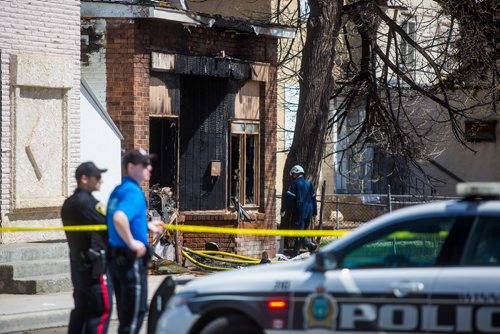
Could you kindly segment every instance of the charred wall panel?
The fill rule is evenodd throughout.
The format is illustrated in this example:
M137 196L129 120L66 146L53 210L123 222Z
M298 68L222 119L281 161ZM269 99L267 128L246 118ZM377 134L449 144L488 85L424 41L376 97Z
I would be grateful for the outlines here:
M150 114L155 115L179 115L179 100L180 96L179 85L179 76L174 74L152 71L150 75Z
M205 76L181 76L180 147L180 162L179 205L181 210L221 210L226 208L226 178L227 144L227 126L229 118L234 114L234 94L230 92L228 80L224 79ZM211 176L211 161L220 161L222 167L220 176Z

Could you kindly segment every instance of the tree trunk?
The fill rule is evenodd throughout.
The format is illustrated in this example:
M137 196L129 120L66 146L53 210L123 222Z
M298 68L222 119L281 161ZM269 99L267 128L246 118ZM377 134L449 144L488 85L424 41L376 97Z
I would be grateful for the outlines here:
M310 13L307 24L307 34L304 49L303 47L300 74L300 93L293 140L291 147L286 160L283 175L282 204L290 182L289 170L296 164L303 166L307 177L316 189L318 184L320 169L324 151L329 113L329 103L333 88L333 69L336 43L341 25L341 18L342 0L309 0Z

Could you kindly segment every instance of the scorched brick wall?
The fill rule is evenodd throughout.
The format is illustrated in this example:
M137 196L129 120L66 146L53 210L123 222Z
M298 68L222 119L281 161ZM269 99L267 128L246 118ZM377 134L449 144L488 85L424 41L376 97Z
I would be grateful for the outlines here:
M240 34L222 29L199 27L187 27L171 22L144 20L127 20L107 19L107 107L109 113L125 137L123 148L149 148L149 92L151 57L151 52L159 52L189 56L215 57L224 51L225 56L239 59L239 61L258 62L270 64L268 81L262 84L260 119L261 128L260 149L261 162L260 171L261 178L260 207L257 222L244 224L254 228L275 229L276 125L276 83L277 43L275 39L247 34ZM217 241L222 249L259 257L262 251L266 251L273 257L276 247L274 237L263 237L224 235L201 235L186 233L182 238L185 245L196 249L203 248L207 241ZM224 213L205 211L196 213L181 212L181 218L186 224L197 225L229 226L237 227L236 214L229 212Z

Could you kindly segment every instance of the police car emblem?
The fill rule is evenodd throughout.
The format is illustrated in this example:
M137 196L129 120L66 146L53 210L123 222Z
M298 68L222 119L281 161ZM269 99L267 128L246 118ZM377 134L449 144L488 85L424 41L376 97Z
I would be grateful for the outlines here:
M319 286L316 290L316 292L307 296L305 300L303 311L305 321L304 325L306 329L318 328L327 329L334 329L334 322L337 315L337 304L333 297L328 294L323 286Z

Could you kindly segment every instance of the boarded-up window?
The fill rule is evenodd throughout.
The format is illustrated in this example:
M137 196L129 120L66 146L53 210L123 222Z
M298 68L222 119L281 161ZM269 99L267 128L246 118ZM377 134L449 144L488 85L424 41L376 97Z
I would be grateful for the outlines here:
M496 142L496 134L497 120L484 120L480 121L465 121L465 132L466 140L470 142Z
M255 81L249 81L245 83L245 84L236 95L235 104L235 118L240 119L259 120L260 95L260 87L259 82Z
M231 129L230 164L230 196L236 198L244 205L258 205L259 191L259 177L258 173L259 169L259 124L255 123L231 122Z
M179 115L179 101L180 96L179 91L179 77L174 74L162 72L151 72L150 81L150 114L155 115Z

